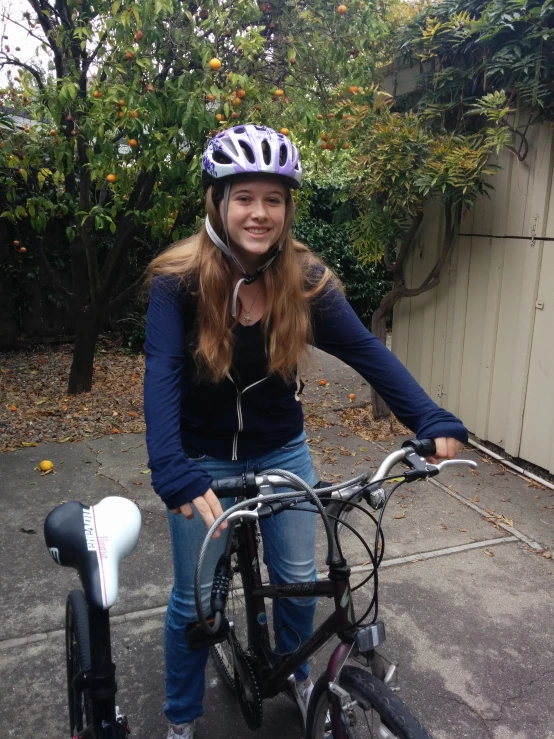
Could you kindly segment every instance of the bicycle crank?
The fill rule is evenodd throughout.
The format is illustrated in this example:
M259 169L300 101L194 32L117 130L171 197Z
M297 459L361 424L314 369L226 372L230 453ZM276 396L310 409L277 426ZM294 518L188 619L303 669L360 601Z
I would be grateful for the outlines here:
M241 710L248 727L252 730L260 729L263 719L263 704L254 661L249 655L245 653L240 644L236 639L232 630L230 640L233 652L234 674L235 688Z

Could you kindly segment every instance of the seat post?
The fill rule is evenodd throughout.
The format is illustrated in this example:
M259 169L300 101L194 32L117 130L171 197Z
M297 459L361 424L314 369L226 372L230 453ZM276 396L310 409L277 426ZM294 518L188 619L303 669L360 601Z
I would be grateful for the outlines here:
M115 678L115 665L112 660L109 615L109 610L94 608L89 607L89 621L91 660L91 669L90 692L93 708L93 723L96 729L104 721L110 723L115 721L115 696L117 688Z

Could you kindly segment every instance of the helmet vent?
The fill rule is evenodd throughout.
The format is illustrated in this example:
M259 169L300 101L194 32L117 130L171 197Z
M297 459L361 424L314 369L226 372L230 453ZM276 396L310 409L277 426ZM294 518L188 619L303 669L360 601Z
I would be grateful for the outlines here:
M261 146L264 162L267 166L271 164L271 149L268 140L264 139Z
M237 126L239 127L234 127L233 131L236 133L240 133L241 134L246 132L246 130L244 126Z
M255 160L254 154L250 146L249 146L242 140L238 142L240 146L243 151L248 162L254 164Z
M212 157L215 162L221 164L231 164L232 162L231 158L226 154L221 151L214 151Z
M286 164L288 154L286 146L283 144L281 144L280 149L279 165L282 167Z

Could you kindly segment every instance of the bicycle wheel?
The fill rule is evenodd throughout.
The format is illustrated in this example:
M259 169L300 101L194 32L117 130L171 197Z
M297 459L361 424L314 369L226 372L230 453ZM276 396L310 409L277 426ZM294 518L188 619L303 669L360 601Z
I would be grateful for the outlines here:
M74 686L74 679L81 671L90 669L91 662L90 655L89 627L88 610L83 592L79 590L72 590L68 596L66 606L66 622L65 626L66 644L66 656L68 699L70 736L74 737L92 722L92 707L88 690L80 690Z
M252 626L253 612L248 563L246 553L243 548L233 545L231 556L231 569L226 611L225 615L229 621L233 623L234 633L244 652L248 653ZM210 652L215 667L225 683L231 690L235 692L234 667L233 655L229 638L222 642L211 647Z
M342 717L348 739L430 739L429 735L405 705L385 684L363 669L346 665L341 672L339 681L340 687L347 691L356 704L343 712ZM327 691L328 682L324 673L318 680L313 690L308 709L305 739L315 739L332 738Z

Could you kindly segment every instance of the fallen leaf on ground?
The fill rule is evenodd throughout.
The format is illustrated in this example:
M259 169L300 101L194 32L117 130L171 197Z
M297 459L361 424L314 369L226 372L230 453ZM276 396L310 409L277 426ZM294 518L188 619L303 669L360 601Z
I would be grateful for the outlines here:
M447 528L448 530L448 526L445 524L443 523L439 526L441 526L441 528L446 530Z
M405 518L406 511L404 509L401 514L397 515L394 516L395 519L401 519Z
M474 496L471 500L471 502L475 504L475 503L479 502L480 499L479 496Z
M552 559L552 553L549 551L544 551L541 553L542 557L549 559Z
M493 552L487 549L485 549L484 552L487 556L492 557L494 557L495 556Z
M460 527L459 532L467 532L467 529L463 528L461 528Z

